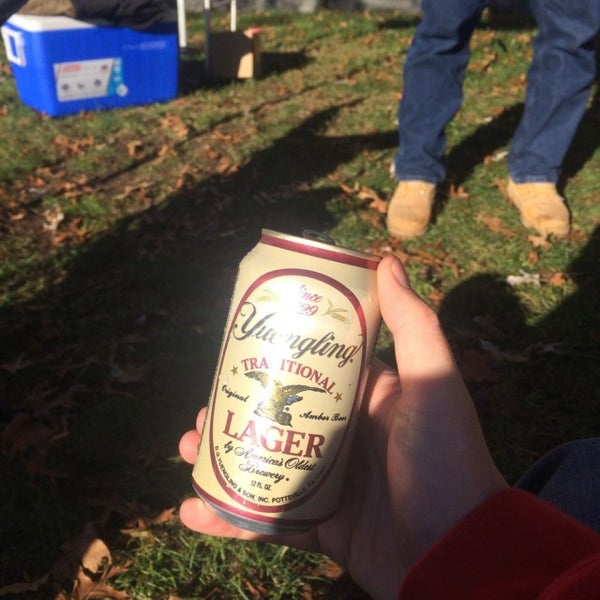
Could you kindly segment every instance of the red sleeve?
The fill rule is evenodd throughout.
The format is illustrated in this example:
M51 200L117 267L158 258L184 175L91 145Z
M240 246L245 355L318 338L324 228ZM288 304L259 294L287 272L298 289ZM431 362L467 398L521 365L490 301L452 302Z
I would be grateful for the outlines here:
M546 502L526 492L512 489L495 494L463 520L443 538L412 568L402 585L398 600L440 600L507 600L587 600L600 597L600 536Z

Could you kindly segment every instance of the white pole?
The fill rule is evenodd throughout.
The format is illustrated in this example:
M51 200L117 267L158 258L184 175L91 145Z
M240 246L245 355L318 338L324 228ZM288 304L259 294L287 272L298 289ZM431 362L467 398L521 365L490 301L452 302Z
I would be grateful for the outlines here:
M204 18L205 40L205 70L208 76L210 73L210 69L209 58L210 54L209 49L210 41L210 28L211 30L210 17L211 5L210 0L204 0Z
M177 0L177 16L178 22L179 44L180 48L185 48L187 45L186 18L185 9L185 0Z
M230 30L234 33L237 29L237 0L231 0L231 4L230 25Z

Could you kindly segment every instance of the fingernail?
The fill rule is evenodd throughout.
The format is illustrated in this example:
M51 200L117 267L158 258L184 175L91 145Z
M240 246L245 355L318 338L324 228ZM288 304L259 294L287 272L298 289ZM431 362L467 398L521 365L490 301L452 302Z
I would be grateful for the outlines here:
M404 269L400 261L397 257L393 257L393 261L390 268L392 273L394 277L401 285L406 286L406 278L405 274Z

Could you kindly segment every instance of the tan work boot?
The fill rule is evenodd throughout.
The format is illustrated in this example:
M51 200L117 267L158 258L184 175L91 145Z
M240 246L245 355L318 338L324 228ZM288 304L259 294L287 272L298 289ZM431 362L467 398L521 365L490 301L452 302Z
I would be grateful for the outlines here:
M558 194L555 184L550 182L538 182L516 183L509 178L507 188L508 199L520 210L521 221L524 226L532 228L544 235L553 235L557 237L563 237L568 234L570 227L570 219L568 210L562 197Z
M387 229L392 236L400 238L409 238L421 236L426 230L431 218L435 199L436 185L428 182L415 180L416 181L400 181L389 203L387 213Z

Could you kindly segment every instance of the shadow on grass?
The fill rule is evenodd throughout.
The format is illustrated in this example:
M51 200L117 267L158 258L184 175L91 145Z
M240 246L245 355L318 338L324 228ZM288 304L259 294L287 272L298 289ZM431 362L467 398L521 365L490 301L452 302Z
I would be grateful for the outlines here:
M256 243L262 227L298 234L305 228L326 230L333 225L326 202L338 193L337 187L316 187L312 185L366 149L387 149L396 146L396 131L359 136L331 137L323 134L342 106L316 113L236 171L212 176L139 215L123 219L111 232L92 242L71 265L63 281L28 304L13 307L2 312L2 359L5 364L23 357L22 367L2 371L2 393L7 400L6 422L21 414L46 428L13 458L3 457L2 515L1 583L8 583L46 572L64 540L91 521L105 537L114 539L129 520L176 504L190 492L190 468L174 461L180 434L192 426L196 413L208 396L237 266L244 254ZM559 338L575 348L590 347L591 358L574 354L542 356L512 369L507 384L472 387L493 444L503 452L515 425L522 431L522 445L550 446L583 427L598 427L597 410L592 406L598 359L589 343L594 326L584 319L598 313L598 232L580 258L572 264L580 290L533 330L525 327L520 307L494 276L480 276L458 287L446 300L441 312L452 339L482 305L495 309L492 318L507 340L524 343ZM519 109L515 107L460 145L450 159L465 179L480 158L505 141ZM531 411L518 404L523 397L527 403L539 403L540 420L533 425L528 421ZM551 398L536 398L536 385L547 391L549 377L555 390ZM348 592L347 581L340 581L329 597ZM581 416L576 425L565 421L573 408ZM473 344L480 331L468 333Z
M479 26L480 29L486 29L510 31L520 31L530 29L534 29L536 25L535 21L530 15L525 12L518 12L498 10L490 10L487 19L483 21ZM412 15L408 14L396 16L385 20L381 27L383 29L404 29L416 27L421 20L420 14L416 13Z
M2 459L3 481L0 502L3 512L0 586L44 573L53 562L63 541L92 521L104 539L113 539L128 521L176 505L190 492L190 467L174 462L181 433L193 426L196 413L208 397L237 266L244 254L255 244L263 227L299 235L304 228L325 230L333 224L325 203L340 191L337 186L313 188L312 184L367 149L392 148L396 132L333 138L322 134L342 106L315 114L236 171L211 177L141 214L123 219L111 232L90 243L70 265L63 281L28 304L14 306L1 313L1 362L6 364L26 356L28 364L0 371L3 395L7 400L4 448L9 455ZM19 439L14 427L16 417L39 429L27 430Z
M597 436L600 431L600 357L598 333L600 328L600 228L597 227L583 251L566 269L578 289L544 319L534 325L527 325L525 310L503 276L491 274L480 274L456 286L443 300L439 313L443 326L454 347L459 361L465 352L481 350L483 344L496 348L498 375L498 382L469 383L479 410L488 440L501 469L513 482L538 457L560 443L580 438Z
M591 99L590 105L583 118L579 126L572 144L566 156L563 170L561 174L561 184L574 177L590 159L600 146L600 69L598 69L596 75L596 89L595 93ZM598 41L597 64L600 64L600 35Z
M206 64L204 59L198 56L202 53L199 49L192 48L183 51L180 63L180 85L179 96L186 96L198 92L199 90L225 86L229 86L233 83L229 80L223 81L216 81L211 79L206 72ZM309 64L310 60L305 51L296 52L261 52L261 69L259 78L265 78L275 75L280 75L289 70L301 69ZM243 85L243 80L238 83Z

